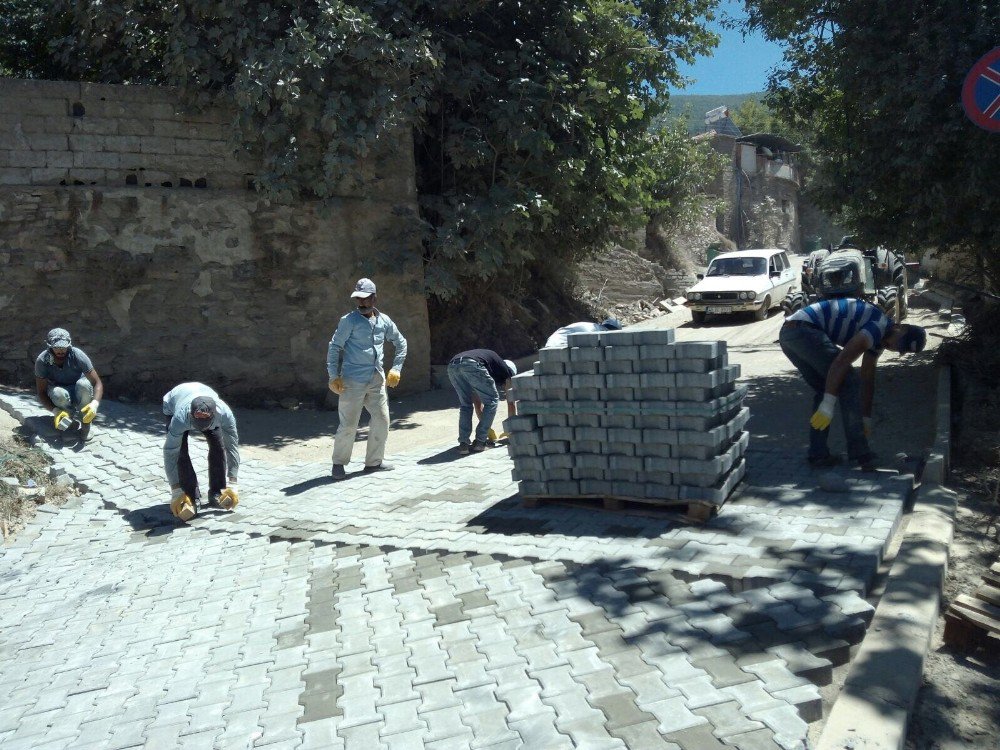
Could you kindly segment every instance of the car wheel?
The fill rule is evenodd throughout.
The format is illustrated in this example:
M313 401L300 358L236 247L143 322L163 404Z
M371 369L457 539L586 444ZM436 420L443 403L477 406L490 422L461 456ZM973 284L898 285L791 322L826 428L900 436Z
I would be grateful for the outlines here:
M692 322L699 325L705 322L706 314L704 311L691 311L692 318Z
M771 304L771 300L770 296L766 296L762 305L759 309L754 311L754 319L757 321L762 321L766 319L770 309Z

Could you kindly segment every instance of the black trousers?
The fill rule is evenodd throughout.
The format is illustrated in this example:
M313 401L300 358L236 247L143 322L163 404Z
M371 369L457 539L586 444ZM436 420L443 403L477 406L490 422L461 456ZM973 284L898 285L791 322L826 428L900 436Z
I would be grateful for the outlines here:
M202 432L208 443L209 487L209 497L216 495L226 488L227 484L226 469L226 456L220 427ZM188 446L188 431L182 437L178 465L178 470L181 487L185 494L194 499L201 498L198 479L190 458ZM167 417L167 426L171 417Z

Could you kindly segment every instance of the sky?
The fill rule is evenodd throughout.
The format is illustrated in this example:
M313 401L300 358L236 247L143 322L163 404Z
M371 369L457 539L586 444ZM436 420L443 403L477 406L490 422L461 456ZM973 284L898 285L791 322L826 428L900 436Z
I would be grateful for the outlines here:
M716 13L717 19L709 25L722 39L711 57L700 57L693 66L681 63L681 73L695 82L689 87L672 91L672 93L691 94L738 94L763 91L766 86L768 71L781 61L781 48L777 45L767 41L759 33L744 38L739 30L731 30L721 27L720 20L724 17L745 18L742 0L722 0Z

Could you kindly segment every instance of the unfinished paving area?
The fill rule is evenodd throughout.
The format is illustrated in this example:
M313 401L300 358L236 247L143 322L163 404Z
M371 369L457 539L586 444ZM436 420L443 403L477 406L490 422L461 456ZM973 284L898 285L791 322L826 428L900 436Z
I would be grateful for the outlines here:
M45 448L84 494L57 512L43 512L0 557L0 744L5 748L249 747L530 748L800 748L822 708L818 689L863 633L872 609L863 597L902 513L909 483L892 474L850 474L848 493L820 493L799 451L749 442L746 480L714 519L699 527L668 519L557 507L522 508L503 449L458 458L450 448L397 455L397 471L330 482L326 461L276 466L247 458L241 468L242 503L235 513L210 512L187 526L176 525L163 500L162 426L146 408L105 402L95 439L82 452L54 441ZM0 391L0 405L47 436L51 419L25 395ZM195 462L203 461L203 441L195 441Z

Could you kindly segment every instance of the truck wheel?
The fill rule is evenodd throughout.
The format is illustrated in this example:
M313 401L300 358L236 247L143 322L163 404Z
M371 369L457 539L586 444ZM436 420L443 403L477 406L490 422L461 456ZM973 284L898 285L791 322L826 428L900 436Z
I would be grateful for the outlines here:
M691 311L692 318L692 322L697 325L700 325L704 323L707 314L703 311Z
M791 314L805 306L805 295L801 292L790 292L782 302L782 308L786 316Z
M766 296L762 305L759 309L754 311L754 319L757 321L762 321L766 319L771 305L771 300L769 296Z
M897 290L891 287L878 290L877 296L877 305L884 313L898 322L899 320L899 311Z

